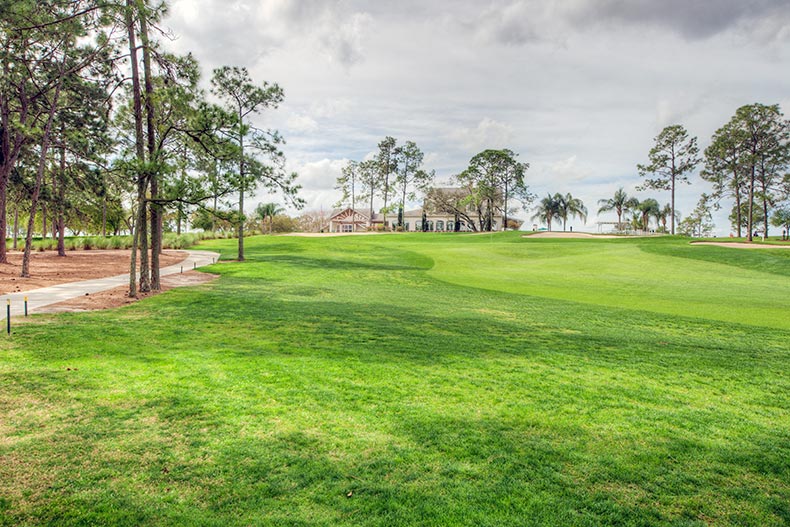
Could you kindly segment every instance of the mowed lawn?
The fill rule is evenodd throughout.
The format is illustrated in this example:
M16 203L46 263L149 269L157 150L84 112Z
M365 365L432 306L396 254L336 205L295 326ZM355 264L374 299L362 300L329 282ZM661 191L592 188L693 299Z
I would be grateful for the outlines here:
M220 263L208 269L222 277L197 288L175 290L117 311L39 317L0 339L0 525L364 525L618 525L790 525L790 251L692 247L683 239L607 240L525 239L509 233L493 235L396 235L324 238L264 237L247 240L247 263ZM234 257L235 240L204 243Z

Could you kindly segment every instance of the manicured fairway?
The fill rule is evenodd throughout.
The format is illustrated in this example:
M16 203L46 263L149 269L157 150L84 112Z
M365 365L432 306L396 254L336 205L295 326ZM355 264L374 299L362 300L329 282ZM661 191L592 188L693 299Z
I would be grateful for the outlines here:
M21 326L0 344L0 525L562 525L788 525L790 514L790 251L691 247L681 239L613 240L532 240L510 233L494 235L402 235L324 238L252 238L247 244L248 263L222 263L209 268L223 276L205 287L172 291L121 310L38 318L38 323ZM203 244L233 257L234 239Z

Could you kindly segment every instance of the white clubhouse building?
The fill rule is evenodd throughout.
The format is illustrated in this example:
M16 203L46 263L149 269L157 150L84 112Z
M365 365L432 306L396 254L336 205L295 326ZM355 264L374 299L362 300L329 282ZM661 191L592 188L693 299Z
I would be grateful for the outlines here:
M397 212L387 214L386 221L386 228L383 214L374 212L371 216L370 210L346 208L335 209L330 216L327 232L344 233L360 232L372 230L385 230L396 231L398 226L398 216ZM423 207L403 212L403 231L412 232L470 232L476 230L463 219L457 219L454 215L445 213L426 211L425 215L426 227L422 229L423 215ZM493 217L492 230L502 230L503 217L498 214Z

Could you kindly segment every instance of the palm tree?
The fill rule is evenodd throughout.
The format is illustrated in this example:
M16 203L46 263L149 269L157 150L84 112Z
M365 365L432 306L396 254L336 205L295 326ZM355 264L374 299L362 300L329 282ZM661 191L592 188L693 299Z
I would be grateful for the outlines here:
M551 226L553 218L561 217L560 212L560 204L557 198L558 194L554 196L549 194L540 201L535 210L535 214L532 216L532 220L538 219L546 223L549 231L551 231Z
M634 210L638 204L638 200L635 198L629 198L627 194L622 187L616 191L612 199L602 199L598 201L600 207L598 213L606 212L614 210L617 214L618 218L618 229L622 231L622 218L623 214Z
M643 231L648 231L649 229L650 218L656 216L660 210L660 205L654 198L648 198L641 202L635 207L640 217L640 224Z
M284 209L276 203L260 203L255 210L255 216L262 221L262 231L267 219L269 224L269 234L272 234L273 222L273 217L284 212Z
M587 214L588 212L581 199L575 198L569 193L565 195L555 194L554 199L558 201L559 211L559 216L563 221L563 231L565 231L568 217L577 217L586 223Z
M660 208L655 216L657 224L660 224L660 230L665 233L667 232L667 220L671 217L672 213L672 209L671 204L665 204L664 207Z

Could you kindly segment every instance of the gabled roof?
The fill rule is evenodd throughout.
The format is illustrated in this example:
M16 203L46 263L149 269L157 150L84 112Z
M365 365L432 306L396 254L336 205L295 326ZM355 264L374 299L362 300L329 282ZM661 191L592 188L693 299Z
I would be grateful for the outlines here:
M354 214L361 216L365 221L370 220L370 209L363 209L357 208L353 210ZM352 211L351 207L347 207L343 208L335 209L331 212L329 219L330 221L334 219L338 216L348 211ZM380 215L374 212L372 220L375 221Z

